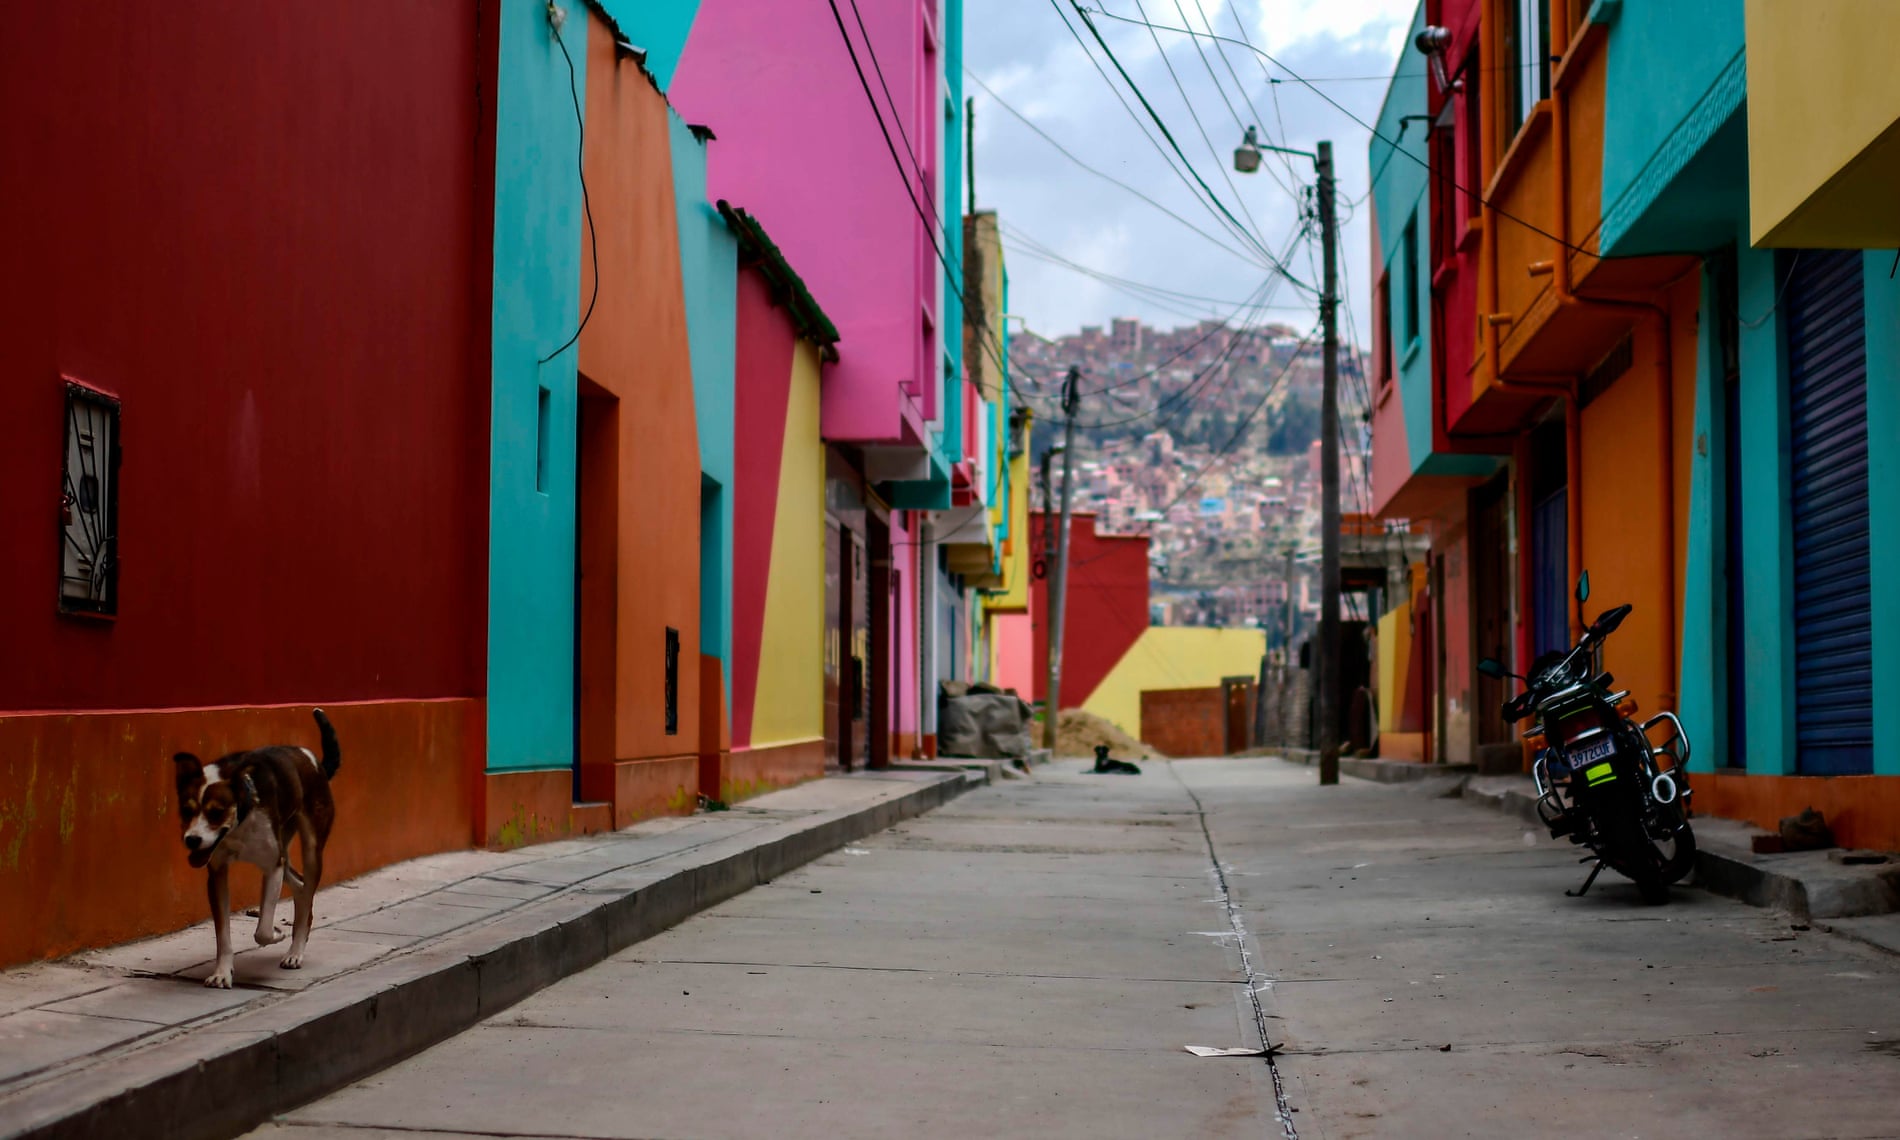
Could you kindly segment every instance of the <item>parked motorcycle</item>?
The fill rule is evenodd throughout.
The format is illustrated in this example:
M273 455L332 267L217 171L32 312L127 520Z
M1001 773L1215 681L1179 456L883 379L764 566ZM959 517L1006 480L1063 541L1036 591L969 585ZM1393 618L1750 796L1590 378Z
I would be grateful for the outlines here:
M1684 778L1691 745L1678 717L1666 710L1639 725L1618 708L1630 694L1613 690L1614 677L1602 669L1602 646L1634 608L1626 603L1600 614L1568 652L1551 651L1536 658L1527 677L1508 671L1497 659L1485 658L1477 666L1486 676L1523 680L1526 689L1503 703L1502 716L1512 725L1534 716L1538 723L1526 736L1542 735L1544 742L1532 766L1539 815L1554 838L1563 837L1592 851L1583 861L1595 863L1582 886L1566 895L1582 897L1606 865L1636 883L1646 903L1659 904L1668 900L1668 886L1684 878L1695 862L1696 842L1689 823L1688 802L1692 794ZM1588 571L1580 576L1576 590L1579 624L1583 623L1583 604L1589 595ZM1661 725L1669 735L1658 745L1649 734Z

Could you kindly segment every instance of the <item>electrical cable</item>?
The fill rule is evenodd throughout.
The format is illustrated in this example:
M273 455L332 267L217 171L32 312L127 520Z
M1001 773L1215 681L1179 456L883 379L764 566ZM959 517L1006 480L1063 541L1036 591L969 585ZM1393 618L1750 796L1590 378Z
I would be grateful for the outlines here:
M1156 511L1163 518L1142 523L1142 530L1151 532L1156 521L1164 521L1168 511L1179 504L1198 487L1207 476L1230 461L1234 450L1249 433L1254 419L1264 408L1279 385L1286 377L1313 340L1318 330L1310 330L1299 343L1283 368L1264 388L1260 398L1239 424L1229 439L1195 474L1171 500Z
M1223 45L1215 43L1215 54L1221 59L1223 66L1232 80L1243 101L1248 107L1255 124L1264 124L1264 119L1261 115L1245 85L1240 79L1225 51ZM1275 150L1274 155L1281 160L1279 165L1286 169L1293 182L1293 187L1282 181L1271 164L1267 167L1269 174L1282 189L1290 195L1298 197L1295 187L1302 185L1299 175L1293 168L1289 156ZM1195 6L1204 26L1211 35L1213 31L1211 23L1200 0L1194 0ZM1181 12L1183 23L1188 23L1185 11L1181 6L1181 0L1175 0L1177 10ZM1246 124L1240 123L1239 115L1235 114L1236 123L1244 135ZM1240 23L1235 7L1235 20L1245 35L1244 23ZM1281 142L1286 142L1283 121L1281 127ZM1198 38L1195 42L1198 50L1199 43ZM1230 111L1234 109L1229 103ZM1262 71L1265 76L1264 65Z
M1323 100L1375 138L1401 150L1397 143L1323 91L1306 80L1280 60L1249 42L1237 41L1218 36L1209 36L1217 41L1224 40L1246 48L1287 73L1293 81L1311 90ZM1447 175L1440 175L1443 181L1454 189L1487 207L1500 216L1569 250L1592 258L1603 259L1600 254L1563 239L1539 226L1507 211L1477 191L1459 184ZM1121 22L1148 26L1151 31L1165 30L1190 36L1204 35L1191 29L1149 24L1146 20L1137 20L1100 9L1081 9L1078 0L1071 0L1083 14L1086 23L1090 12ZM1407 156L1430 171L1430 163L1404 150Z
M1229 222L1218 207L1205 198L1151 131L1101 64L1070 20L1061 0L1050 0L1051 5L1077 44L1078 48L1102 78L1142 135L1156 151L1172 173L1182 182L1196 202L1209 211L1211 216L1232 235L1239 237L1244 244L1248 244L1247 235L1238 226L1238 222Z
M584 214L590 240L590 259L593 269L593 283L588 306L573 335L559 347L537 362L545 365L577 342L590 320L598 298L600 269L598 256L597 233L591 213L591 203L584 170L585 139L584 134L584 121L578 96L576 68L560 30L559 22L552 18L554 9L550 8L549 26L554 40L560 49L568 70L570 91L577 124L577 167L583 200Z
M1096 43L1101 49L1136 99L1142 106L1187 172L1184 178L1191 176L1194 183L1206 194L1208 204L1250 244L1257 246L1262 254L1272 260L1272 252L1252 236L1212 190L1187 159L1179 145L1158 114L1108 45L1105 39L1076 0L1069 0L1070 4L1081 18ZM1062 0L1049 0L1057 11L1090 58L1094 63L1094 57L1068 20L1067 13L1063 11ZM1273 267L1290 277L1297 286L1317 295L1317 291L1311 285L1294 278L1284 264L1277 264ZM1120 91L1108 77L1097 62L1097 69L1122 101L1125 108L1133 116L1133 110L1122 97ZM1173 167L1173 160L1168 158L1167 152L1163 150L1163 156ZM1154 143L1159 151L1161 144Z
M1140 285L1123 281L1029 246L1019 239L1007 238L1004 247L1011 253L1044 262L1090 278L1155 308L1179 317L1195 320L1206 319L1213 305L1224 303L1217 301L1200 304L1191 309L1181 306L1195 303L1184 299L1152 293Z
M1262 335L1249 324L1243 324L1243 328L1231 335L1215 360L1194 375L1180 391L1162 398L1151 408L1124 418L1094 423L1077 422L1077 427L1089 430L1099 430L1134 423L1158 414L1171 405L1175 409L1156 423L1156 429L1173 423L1175 416L1198 400L1201 394L1196 388L1206 389L1208 377L1220 371L1219 390L1224 390L1231 377L1231 369L1225 367L1241 340ZM1272 280L1270 277L1258 292L1263 293Z
M1247 305L1246 301L1237 302L1229 298L1219 298L1185 292L1127 278L1074 261L1047 244L1037 240L1013 224L1003 223L1004 238L1022 247L1019 251L1069 268L1080 274L1142 294L1165 300L1179 302L1199 302L1200 306L1213 307ZM1277 308L1287 311L1310 312L1309 306L1259 306Z
M1024 405L1035 408L1034 401L1015 384L1001 347L989 326L968 319L969 307L966 286L961 274L950 262L942 247L950 236L933 204L927 213L897 151L896 147L844 22L836 0L827 0L857 77L915 213L923 223L933 252L946 273L946 283L963 304L967 324L976 331L978 342L996 365L1005 387L1017 395ZM867 39L865 47L877 67L874 49ZM938 242L939 231L943 234L945 242Z
M1223 180L1235 198L1252 234L1264 244L1260 227L1234 183L1223 154L1214 145L1164 47L1159 39L1158 33L1151 28L1150 35L1167 72L1181 98L1190 119L1206 145ZM1138 11L1146 18L1145 8L1141 0L1134 0ZM1198 51L1198 40L1194 43Z
M1074 154L1025 115L999 96L981 77L966 67L964 73L1008 113L1080 168L1126 191L1152 206L1222 250L1250 263L1264 265L1257 255L1238 248L1221 240L1135 187L1089 164Z

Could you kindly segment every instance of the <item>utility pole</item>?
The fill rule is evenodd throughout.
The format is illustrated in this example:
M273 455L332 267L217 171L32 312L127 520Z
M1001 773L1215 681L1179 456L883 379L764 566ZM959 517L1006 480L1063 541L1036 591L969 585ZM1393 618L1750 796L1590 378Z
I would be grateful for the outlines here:
M1323 248L1323 294L1319 302L1323 329L1322 458L1321 605L1319 639L1319 715L1320 785L1336 785L1339 779L1338 684L1340 673L1339 615L1340 599L1340 469L1338 403L1338 338L1337 229L1331 141L1321 141L1317 148L1317 196Z
M972 215L976 214L976 195L974 161L975 156L974 143L974 97L966 99L966 151L968 198L968 213Z
M1076 418L1080 403L1080 367L1072 365L1065 378L1062 396L1062 410L1065 418L1059 530L1057 534L1056 560L1051 579L1049 635L1047 658L1048 666L1042 747L1053 750L1056 745L1060 703L1060 686L1068 564L1069 560Z
M1289 544L1285 552L1285 563L1284 578L1286 590L1283 607L1283 650L1288 656L1288 664L1292 665L1292 639L1295 623L1295 606L1294 591L1296 546Z
M1315 154L1260 142L1256 128L1248 127L1234 155L1234 168L1242 174L1258 171L1264 151L1307 155L1315 161L1317 177L1316 195L1323 249L1323 287L1319 304L1323 330L1322 463L1321 608L1319 632L1317 715L1319 719L1320 783L1327 786L1338 783L1338 715L1340 568L1339 559L1340 493L1338 402L1338 289L1336 195L1331 141L1319 141Z

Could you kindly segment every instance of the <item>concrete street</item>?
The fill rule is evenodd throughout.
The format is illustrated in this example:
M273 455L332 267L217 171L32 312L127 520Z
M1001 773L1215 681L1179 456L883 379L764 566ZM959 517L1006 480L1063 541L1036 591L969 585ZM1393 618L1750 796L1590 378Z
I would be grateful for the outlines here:
M271 1140L360 1140L427 1135L619 1138L790 1137L1840 1137L1900 1136L1900 960L1831 935L1794 929L1788 917L1683 888L1669 907L1644 908L1629 885L1607 873L1586 899L1564 897L1584 876L1571 847L1528 834L1521 821L1409 785L1315 788L1312 771L1271 760L1148 762L1141 777L1083 775L1072 761L981 790L738 897L526 1000L473 1030L254 1132ZM1257 1046L1259 1024L1282 1050L1274 1066L1255 1058L1194 1058L1183 1045Z

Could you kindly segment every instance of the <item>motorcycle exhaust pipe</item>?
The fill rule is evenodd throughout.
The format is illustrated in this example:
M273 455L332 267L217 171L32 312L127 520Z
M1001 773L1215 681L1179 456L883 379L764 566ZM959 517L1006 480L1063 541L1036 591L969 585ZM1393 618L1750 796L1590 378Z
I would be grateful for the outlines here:
M1678 787L1670 772L1660 772L1652 779L1651 788L1651 794L1657 803L1665 805L1673 803L1678 797Z

